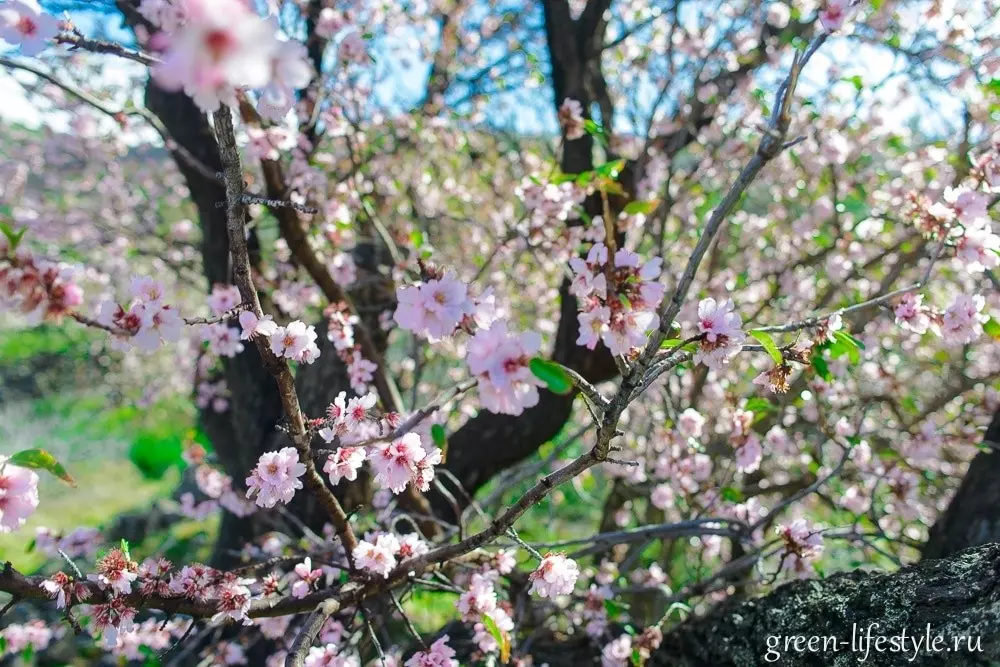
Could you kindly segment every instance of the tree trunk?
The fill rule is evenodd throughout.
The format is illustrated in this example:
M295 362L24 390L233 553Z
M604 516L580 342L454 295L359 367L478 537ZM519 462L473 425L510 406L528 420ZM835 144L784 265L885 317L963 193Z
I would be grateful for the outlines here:
M923 558L940 558L948 556L968 547L994 542L1000 542L1000 449L1000 409L998 409L984 436L984 444L990 449L978 453L971 463L959 489L946 510L931 529L928 540L923 550Z
M993 664L1000 659L1000 543L965 550L946 559L927 560L890 574L857 571L835 575L823 580L799 580L784 585L765 597L739 602L726 603L706 615L685 622L666 634L662 643L646 664L652 667L753 667L776 664L786 667L817 667L823 665L863 665L877 667L902 665L965 666ZM552 667L581 667L600 664L600 646L586 639L536 644L531 652L536 665L547 663ZM929 627L931 647L940 635L939 652L925 649ZM812 652L803 643L817 636ZM866 654L866 638L870 626L872 638ZM795 637L804 637L796 650ZM914 638L923 642L918 652ZM875 641L884 636L880 649ZM964 642L956 651L955 640Z

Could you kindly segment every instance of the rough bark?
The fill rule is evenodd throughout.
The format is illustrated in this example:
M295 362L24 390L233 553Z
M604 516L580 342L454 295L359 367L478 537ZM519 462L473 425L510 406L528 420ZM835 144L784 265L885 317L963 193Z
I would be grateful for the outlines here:
M967 472L955 496L944 513L940 516L930 532L928 540L923 549L923 558L943 558L968 547L1000 541L1000 452L997 448L1000 444L1000 410L997 410L984 436L984 443L990 449L979 452L970 464Z
M902 665L963 666L994 664L1000 657L1000 543L965 550L946 559L924 561L890 574L856 571L835 575L823 580L804 580L787 583L765 597L722 605L705 616L687 621L668 632L647 665L678 667L753 667L776 664L786 667L808 667L863 664L878 667ZM866 658L863 644L852 645L852 629L864 634L873 622L872 637L921 636L931 627L931 636L942 635L951 647L955 637L981 638L981 653L964 650L936 653L922 652L911 662L915 651L911 640L908 653L870 650ZM549 663L550 667L580 667L600 664L600 647L587 640L569 640L553 643L537 643L531 651L535 664ZM768 637L796 637L833 637L848 642L833 653L786 650L780 645L780 658L768 661Z

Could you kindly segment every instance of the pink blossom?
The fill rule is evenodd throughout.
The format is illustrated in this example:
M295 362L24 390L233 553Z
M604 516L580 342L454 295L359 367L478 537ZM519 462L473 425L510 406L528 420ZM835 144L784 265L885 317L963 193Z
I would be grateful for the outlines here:
M277 451L267 452L260 457L257 465L246 480L248 498L256 497L257 505L270 508L279 502L286 504L292 499L296 490L304 487L300 478L305 472L306 468L299 460L298 454L294 448L287 447Z
M424 541L418 533L409 533L399 537L398 541L399 547L398 556L400 560L404 560L420 556L428 552L430 548L426 541Z
M342 13L329 7L325 7L320 11L316 27L316 34L327 39L331 38L348 24Z
M585 134L585 121L583 117L583 109L581 103L574 99L566 98L560 107L558 113L558 120L565 133L567 141L572 141L582 138Z
M102 590L111 589L114 593L124 595L132 593L132 584L137 578L138 564L131 560L120 548L113 548L102 558L96 564L97 573L87 576L90 580L95 581Z
M255 336L263 336L269 338L275 333L278 327L269 314L265 314L259 319L254 312L248 310L240 313L239 318L239 322L242 330L240 336L240 340L248 340Z
M506 321L497 321L488 329L480 329L468 343L466 358L471 372L477 377L480 400L486 409L496 413L518 415L526 408L536 405L539 399L537 388L543 383L535 377L528 367L529 359L538 352L541 344L540 336L534 332L514 334L508 332Z
M475 633L473 639L481 652L488 653L498 653L501 648L496 639L483 622L477 622L474 626ZM513 620L503 607L497 607L482 616L488 616L492 619L493 623L501 632L509 635L515 628Z
M341 60L347 63L364 63L367 59L368 55L367 48L367 43L359 32L355 30L350 30L341 40L338 51Z
M357 479L357 472L364 463L366 456L364 448L360 447L341 447L328 457L323 469L329 476L331 485L337 485L343 479L353 481Z
M56 573L41 583L41 587L56 601L57 608L63 609L76 603L86 601L90 596L90 590L82 581L78 581L61 571Z
M497 552L494 557L494 565L497 571L501 574L508 574L513 571L516 566L516 558L513 550L504 549Z
M335 282L344 287L348 287L357 281L357 269L353 257L348 253L341 252L336 254L328 264L328 268Z
M236 579L232 581L227 581L219 585L216 591L217 603L217 613L211 618L212 624L220 624L228 619L240 622L244 625L251 625L252 622L247 615L249 611L251 602L251 593L246 584L254 580Z
M968 225L987 218L990 198L984 193L978 192L965 187L949 188L944 191L944 200L951 206L959 220Z
M679 432L685 437L698 439L702 436L703 430L706 420L699 412L692 408L686 408L678 417L677 427Z
M893 308L896 324L905 329L920 334L925 333L931 325L931 320L928 310L922 305L923 295L908 293L901 296Z
M966 226L963 236L958 242L956 256L958 260L964 264L966 269L973 273L981 273L987 270L996 269L1000 264L1000 236L993 233L987 222L982 223L972 223Z
M315 342L317 338L317 333L312 325L308 325L296 319L286 327L276 327L270 338L271 351L277 356L286 358L304 363L312 363L319 355L319 351Z
M979 337L983 331L982 324L988 320L988 316L981 312L985 305L985 299L979 295L959 294L948 308L944 312L941 328L942 336L948 344L967 344Z
M233 285L228 285L216 284L208 298L208 305L213 315L220 316L234 308L241 303L241 297L238 288Z
M497 601L497 596L494 586L495 578L480 573L472 573L468 589L461 594L458 600L457 607L464 621L469 622L478 620L483 614L487 614L496 609Z
M179 572L174 573L171 577L168 585L171 592L196 601L205 601L213 591L217 573L214 569L198 563L184 566Z
M382 486L391 490L395 493L400 493L410 481L415 479L418 473L418 464L428 455L421 445L420 436L415 433L411 432L405 434L400 438L389 443L381 443L372 448L369 454L369 458L376 473L375 481Z
M134 619L137 609L129 607L122 596L114 596L105 604L99 604L91 606L93 625L94 629L102 633L105 647L111 649L119 645L120 634L131 632L135 628Z
M34 471L8 463L8 457L0 455L0 534L13 532L23 526L30 515L34 513L39 503L39 499L37 486L39 481L38 475Z
M742 444L737 447L736 453L737 472L750 473L758 469L763 456L763 450L759 439L756 434L751 432L746 437Z
M170 306L153 303L151 304L143 304L139 310L141 314L140 321L140 329L134 334L134 342L139 349L149 352L155 351L163 343L175 343L179 340L185 323L178 312Z
M360 541L351 554L357 567L373 572L387 578L389 574L396 565L396 555L399 550L399 542L391 535L382 534L377 537L374 543L364 540Z
M831 32L838 30L843 26L849 15L851 6L855 0L825 0L825 5L819 14L820 21L826 31Z
M454 659L456 652L448 645L449 635L444 635L433 643L427 650L416 653L405 662L405 667L459 667L459 662Z
M239 0L186 0L186 21L166 37L168 47L160 63L153 67L152 73L160 86L168 90L183 90L206 112L216 111L222 103L235 107L235 89L243 87L258 88L268 84L272 76L272 59L278 46L273 26L259 17Z
M611 312L607 306L600 306L578 314L579 330L579 335L576 343L593 350L602 339L608 335Z
M313 569L310 557L306 557L302 563L295 564L294 573L297 578L293 584L291 591L294 598L303 598L311 591L313 587L323 576L323 570L320 568Z
M474 307L468 297L467 286L458 280L456 275L449 271L439 279L435 279L419 285L402 286L397 289L397 308L394 314L394 319L400 327L426 337L430 342L435 342L451 335L465 316L474 314Z
M567 595L572 592L580 573L576 562L560 554L548 554L542 560L539 566L528 576L532 584L529 592L537 595L542 598L552 598L562 595Z
M366 393L374 377L374 372L378 369L378 365L362 356L357 346L349 355L347 368L352 391L359 394Z
M727 299L721 303L712 298L705 298L698 304L698 329L703 338L694 357L695 363L703 363L710 368L718 370L742 350L745 335L742 331L742 319L736 311L732 300Z
M8 0L0 6L0 40L20 47L21 54L26 57L36 56L48 46L48 42L59 34L61 22L53 16L43 12L35 0Z
M24 624L10 623L0 631L0 635L6 642L6 655L15 656L30 647L37 653L48 648L56 633L41 620L35 620ZM0 653L0 658L4 657L5 653ZM11 660L18 661L13 656Z
M203 327L203 336L205 341L209 343L209 348L214 355L225 357L234 357L245 349L241 341L243 335L240 330L223 323L214 323Z
M675 495L672 487L668 484L659 484L652 489L650 496L650 501L654 507L663 510L673 507L675 500Z
M799 518L786 525L778 525L775 529L775 533L784 541L784 550L782 554L782 568L791 570L800 576L807 576L809 572L808 563L818 558L823 551L822 536L818 529L808 524L805 519Z
M322 647L316 646L310 647L309 651L304 662L304 667L360 667L360 661L356 656L340 652L335 644L329 643Z
M147 305L158 304L164 300L165 292L161 283L152 278L145 276L133 276L130 282L130 289L132 296Z
M601 667L628 667L632 664L631 660L633 651L632 644L632 637L627 634L623 634L603 647L601 657Z

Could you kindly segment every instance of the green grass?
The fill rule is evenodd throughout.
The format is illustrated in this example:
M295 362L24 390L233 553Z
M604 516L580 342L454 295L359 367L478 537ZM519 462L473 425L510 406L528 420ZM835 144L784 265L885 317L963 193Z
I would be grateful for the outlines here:
M77 481L77 487L73 488L42 472L39 487L40 502L37 510L20 530L4 536L0 543L0 561L9 560L22 572L33 572L45 562L46 556L36 551L28 552L27 548L34 539L35 529L42 526L61 531L68 531L81 526L104 526L112 522L119 514L146 506L156 498L166 495L177 483L179 474L175 471L158 480L147 480L132 463L126 460L102 460L92 459L67 464L67 468Z
M40 355L66 355L81 359L87 355L93 342L99 338L97 334L83 327L44 324L28 329L0 329L0 359L3 365L11 365L27 361Z

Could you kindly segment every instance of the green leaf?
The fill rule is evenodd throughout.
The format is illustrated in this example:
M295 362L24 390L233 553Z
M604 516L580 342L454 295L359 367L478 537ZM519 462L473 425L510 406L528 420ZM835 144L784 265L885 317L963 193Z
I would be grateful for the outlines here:
M9 463L23 467L45 470L64 481L72 487L76 486L75 480L57 460L53 455L45 450L39 449L28 449L16 453L8 459Z
M493 618L488 614L482 614L481 619L484 625L490 634L495 640L500 647L501 661L504 665L509 661L510 653L510 641L508 635L499 628Z
M864 85L863 78L859 75L850 76L844 77L841 80L852 84L857 92L863 91Z
M841 340L848 345L860 349L865 349L864 343L846 331L840 330L833 333L836 340Z
M122 538L120 544L121 550L128 559L131 560L130 551L130 545L126 539Z
M825 380L829 381L832 376L829 370L828 364L821 354L818 353L813 355L811 363L818 375Z
M755 396L747 400L744 409L754 413L755 417L755 421L775 409L776 406L767 399L759 396Z
M421 248L424 244L425 239L422 230L416 229L410 234L410 239L411 243L415 249Z
M742 492L734 487L728 486L723 488L721 492L722 498L728 502L739 503L746 499L745 498Z
M555 393L564 395L570 393L573 388L573 380L562 366L556 362L538 357L530 359L529 366L532 373L546 385L549 389Z
M444 447L447 443L447 437L444 428L441 424L433 424L430 430L431 435L434 442L438 447Z
M611 599L605 599L603 602L606 612L610 618L615 619L630 608L628 604L621 602L617 602Z
M603 145L608 146L608 139L604 130L603 127L591 119L585 119L584 124L584 128L585 132L599 141Z
M691 607L681 602L674 602L669 606L665 616L669 617L671 615L676 612L679 618L683 619L690 614L692 610Z
M659 204L659 200L657 199L646 201L630 201L624 208L624 212L628 215L634 215L638 214L649 215L655 211Z
M594 170L597 175L603 177L614 179L618 177L625 165L625 159L619 159L599 166Z
M983 328L986 333L991 337L997 340L1000 340L1000 322L992 318L992 317L984 323Z
M784 362L782 354L774 342L773 338L766 332L759 330L752 330L747 333L757 340L758 340L774 361L778 366Z
M8 224L0 222L0 232L8 239L11 252L15 251L23 238L27 231L27 227L22 227L20 230L16 231Z

